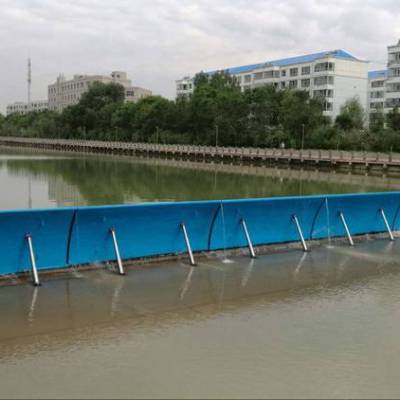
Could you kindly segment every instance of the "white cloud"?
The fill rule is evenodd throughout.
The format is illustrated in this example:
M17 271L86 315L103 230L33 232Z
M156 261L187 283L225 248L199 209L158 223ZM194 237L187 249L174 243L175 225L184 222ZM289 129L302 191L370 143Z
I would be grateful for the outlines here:
M151 88L155 92L170 97L174 97L174 80L184 75L199 71L249 63L322 50L342 48L361 58L383 63L386 59L386 46L400 39L400 10L397 0L332 0L328 2L317 0L251 0L198 0L154 0L146 2L138 0L0 0L0 104L3 110L7 102L26 99L26 59L30 54L33 64L33 95L37 98L46 98L47 86L60 72L69 75L76 73L108 73L114 69L126 70L135 84Z

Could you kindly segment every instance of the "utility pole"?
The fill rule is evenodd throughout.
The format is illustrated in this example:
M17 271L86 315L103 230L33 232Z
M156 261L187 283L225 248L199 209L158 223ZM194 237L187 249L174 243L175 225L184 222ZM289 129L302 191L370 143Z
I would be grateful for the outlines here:
M31 101L31 80L32 82L31 75L31 60L29 56L27 66L27 94L28 106L30 105Z
M302 133L301 148L303 151L304 147L304 139L305 129L305 125L304 123L300 125L302 125Z

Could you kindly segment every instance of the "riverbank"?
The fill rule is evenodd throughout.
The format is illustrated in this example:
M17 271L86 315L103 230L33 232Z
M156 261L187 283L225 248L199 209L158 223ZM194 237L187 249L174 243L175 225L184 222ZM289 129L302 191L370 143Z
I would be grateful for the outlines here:
M80 153L92 153L156 157L183 160L189 160L211 162L223 162L260 165L282 165L326 167L368 171L379 170L400 172L400 153L383 153L330 150L305 150L283 149L246 148L179 145L152 144L144 143L114 142L56 139L23 138L17 137L0 137L0 145L35 148Z

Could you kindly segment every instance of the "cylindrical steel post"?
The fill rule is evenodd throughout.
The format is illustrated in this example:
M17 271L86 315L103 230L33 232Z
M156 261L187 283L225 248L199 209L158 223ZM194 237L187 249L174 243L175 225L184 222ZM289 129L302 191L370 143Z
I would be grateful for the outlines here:
M354 243L351 235L347 224L344 216L342 212L340 212L339 215L343 225L345 229L346 234L349 242L350 246L354 246Z
M255 252L253 247L252 243L247 227L247 225L244 219L241 219L241 224L247 241L250 253L251 258L256 258Z
M115 229L111 227L110 231L113 241L115 253L117 259L118 269L120 275L125 275L125 274L121 258L118 244L116 236Z
M298 233L299 234L303 249L306 253L308 250L308 248L304 238L302 230L298 219L296 215L292 215L294 216L292 218L296 226Z
M194 266L196 265L193 254L189 238L187 232L186 227L184 223L181 223L181 228L183 233L186 246L189 255L190 263L190 264Z
M392 231L390 227L384 211L383 209L380 209L380 212L384 222L389 235L391 241L394 241L394 237Z
M33 282L35 286L40 286L40 282L38 273L34 251L33 249L32 238L30 234L26 234L26 238L28 245L30 259L32 271L33 278Z

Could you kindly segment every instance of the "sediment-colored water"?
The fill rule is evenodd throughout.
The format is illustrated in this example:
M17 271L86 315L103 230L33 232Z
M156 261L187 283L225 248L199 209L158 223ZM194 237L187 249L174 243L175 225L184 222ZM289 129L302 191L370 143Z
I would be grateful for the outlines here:
M295 250L265 255L251 261L245 251L242 256L228 256L231 262L210 255L201 259L198 266L191 268L184 260L129 268L127 276L121 277L108 270L80 272L71 270L66 275L47 277L39 289L29 285L0 287L0 398L94 398L158 398L162 397L255 398L265 397L276 398L379 398L398 397L400 392L398 339L400 331L400 241L377 239L357 243L353 249L342 243L314 248L310 254ZM240 174L228 172L185 169L155 163L103 157L33 154L3 150L0 155L1 208L57 206L72 204L97 204L147 200L245 197L290 194L372 191L395 188L396 180L377 181L365 177L362 184L343 183L344 179L331 180L312 180L280 179L271 173Z

